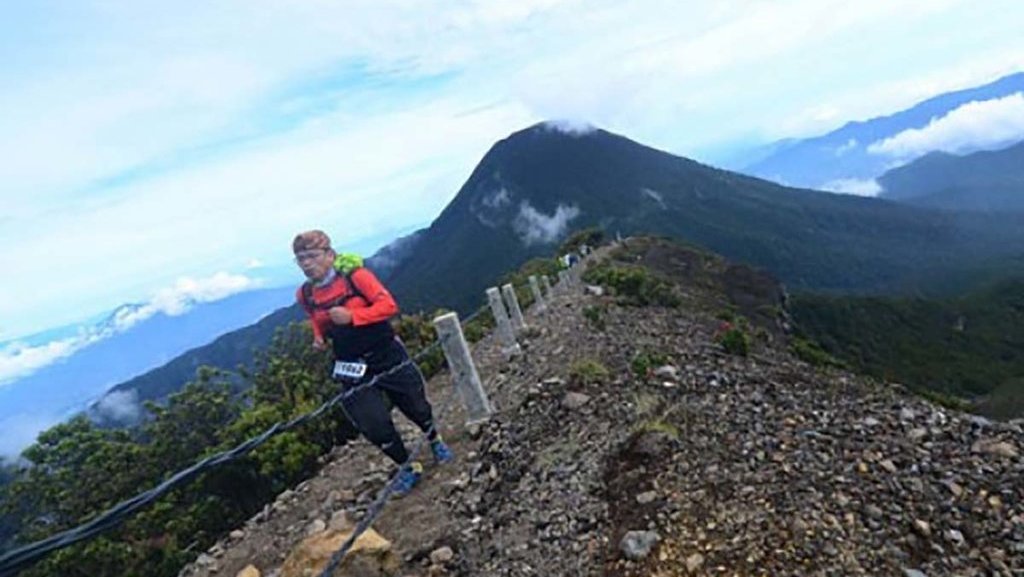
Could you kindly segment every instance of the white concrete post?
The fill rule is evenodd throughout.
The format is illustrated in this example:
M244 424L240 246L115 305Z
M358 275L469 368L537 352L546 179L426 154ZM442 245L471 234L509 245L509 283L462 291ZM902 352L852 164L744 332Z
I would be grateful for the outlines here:
M518 333L526 329L527 327L515 290L512 284L506 284L501 288L505 302L510 313L513 327L516 333Z
M453 312L442 315L434 319L433 323L441 341L441 345L451 373L454 387L459 395L468 415L467 425L487 420L493 411L484 390L462 330L457 314Z
M547 298L550 298L552 295L552 288L550 282L549 275L545 274L541 276L541 281L544 288L544 293Z
M486 290L488 301L496 322L496 326L495 331L502 347L503 353L507 356L518 353L521 349L515 339L510 319L504 305L498 288L491 287Z
M541 292L539 284L536 275L530 275L529 280L530 288L536 304L536 310L539 312L544 312L547 307Z

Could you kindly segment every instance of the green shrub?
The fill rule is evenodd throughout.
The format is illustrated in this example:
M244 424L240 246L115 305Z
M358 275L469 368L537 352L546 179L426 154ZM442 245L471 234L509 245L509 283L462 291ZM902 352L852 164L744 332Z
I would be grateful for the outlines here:
M823 349L816 343L807 339L795 337L790 346L792 352L800 359L812 365L821 367L847 368L847 364L833 357Z
M583 316L590 324L594 328L599 331L604 331L606 328L604 317L604 309L599 306L588 306L583 309Z
M484 306L473 314L480 313L468 322L463 322L463 332L466 339L469 343L475 343L479 341L493 330L496 324L493 315L489 314L489 307Z
M583 279L588 283L601 285L610 288L622 303L639 306L657 306L676 307L681 303L681 299L674 291L672 285L656 277L643 267L625 265L621 266L613 266L606 263L588 269L584 274Z
M751 341L749 334L742 328L738 326L732 326L720 332L715 339L723 348L727 352L734 355L745 356L749 353Z
M751 337L743 331L734 328L726 331L719 338L718 342L724 348L726 353L743 357L751 351Z
M665 365L669 363L669 358L662 353L654 351L640 351L634 355L631 361L631 369L635 376L639 378L645 378L656 368Z
M604 240L604 231L596 227L592 227L575 232L565 240L558 250L558 254L560 255L578 251L581 245L585 244L593 248L599 246Z
M962 411L970 411L975 407L970 401L946 392L915 387L910 389L916 394L938 405L951 409Z
M716 319L732 323L736 321L736 314L734 310L730 309L722 309L716 313L715 317Z

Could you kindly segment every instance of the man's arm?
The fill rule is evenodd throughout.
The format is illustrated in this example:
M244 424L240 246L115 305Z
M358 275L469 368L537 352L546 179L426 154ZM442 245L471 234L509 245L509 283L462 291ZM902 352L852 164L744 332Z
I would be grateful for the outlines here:
M390 293L373 273L368 268L360 268L351 274L351 280L368 301L369 306L364 308L357 308L349 309L351 314L353 326L361 326L387 320L399 312L397 304Z

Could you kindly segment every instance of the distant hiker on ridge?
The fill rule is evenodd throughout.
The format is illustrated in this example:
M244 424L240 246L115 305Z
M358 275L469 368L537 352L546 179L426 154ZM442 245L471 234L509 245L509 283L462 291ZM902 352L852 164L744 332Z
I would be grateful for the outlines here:
M354 255L338 255L333 249L328 235L318 229L298 234L293 241L294 259L308 279L297 291L297 299L311 320L315 349L327 349L329 339L335 359L333 377L345 390L349 390L410 359L406 349L393 332L389 319L399 311L392 296L372 272L362 266L362 259ZM385 396L428 436L435 460L440 463L451 461L454 455L436 432L431 406L425 396L425 382L416 365L412 363L378 380L374 386L362 390L343 402L343 407L357 429L400 467L409 459L409 454L392 420ZM398 470L395 494L406 495L419 482L423 465L414 461Z

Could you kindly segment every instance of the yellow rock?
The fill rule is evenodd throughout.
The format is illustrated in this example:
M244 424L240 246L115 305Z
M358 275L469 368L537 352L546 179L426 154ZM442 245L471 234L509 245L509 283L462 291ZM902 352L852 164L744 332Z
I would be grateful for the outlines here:
M261 573L255 566L250 564L239 572L235 577L261 577Z
M399 562L392 549L392 544L371 528L357 538L351 549L332 577L353 576L393 576L399 567ZM282 566L281 577L304 577L308 575L319 575L326 566L331 557L351 535L351 531L327 530L308 537L291 552Z

